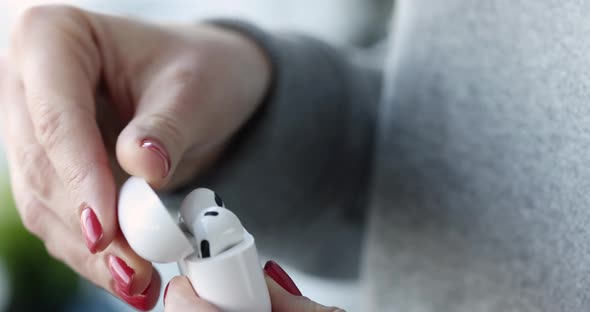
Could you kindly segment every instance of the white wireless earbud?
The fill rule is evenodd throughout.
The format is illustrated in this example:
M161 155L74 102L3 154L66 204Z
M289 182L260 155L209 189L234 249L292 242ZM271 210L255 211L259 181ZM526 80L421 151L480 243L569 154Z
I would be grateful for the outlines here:
M182 219L188 227L189 220L196 220L198 215L204 210L210 207L225 207L223 202L220 196L212 190L204 188L198 188L193 191L186 196L182 203L180 207L180 215Z
M269 295L253 237L244 228L236 215L224 207L220 197L209 189L198 189L192 192L186 197L178 211L173 211L166 208L155 192L143 179L131 177L123 186L120 192L118 210L120 227L130 246L137 254L150 261L163 263L177 262L182 274L186 275L201 298L210 302L224 312L270 312L271 308Z
M214 257L223 252L239 244L244 239L244 229L237 216L227 209L222 207L211 207L202 211L192 223L187 225L189 230L193 233L198 243L200 258Z

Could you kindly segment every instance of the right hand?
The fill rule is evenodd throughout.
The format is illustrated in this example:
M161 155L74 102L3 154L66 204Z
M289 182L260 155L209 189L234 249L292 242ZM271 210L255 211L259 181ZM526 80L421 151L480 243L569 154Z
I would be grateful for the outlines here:
M25 227L43 240L50 254L66 263L83 276L140 309L150 309L156 303L160 287L160 277L151 264L133 252L118 228L116 203L118 183L130 175L143 177L155 188L171 188L181 185L212 164L231 138L256 110L268 88L271 69L265 55L254 43L236 32L209 25L158 26L123 18L93 13L66 6L49 6L29 9L20 18L14 29L8 56L0 65L0 121L8 158L14 196Z
M265 266L266 281L268 288L272 306L272 311L277 312L345 312L344 310L334 307L327 307L313 301L306 297L302 296L294 282L280 266L273 261L269 261ZM183 276L177 276L171 280L166 288L164 296L165 312L189 312L193 311L208 312L219 312L219 309L210 303L198 297L193 288L189 280Z

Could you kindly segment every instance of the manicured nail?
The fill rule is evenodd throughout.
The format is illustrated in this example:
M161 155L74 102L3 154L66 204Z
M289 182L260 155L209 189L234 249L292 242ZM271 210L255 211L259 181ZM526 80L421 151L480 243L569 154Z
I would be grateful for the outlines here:
M150 139L146 139L141 142L141 147L149 150L158 156L162 160L163 164L162 179L168 176L170 170L171 164L170 158L167 152L160 143Z
M113 279L118 286L125 292L131 296L131 286L135 273L135 271L130 267L121 259L115 256L111 255L109 257L109 269Z
M298 296L302 296L302 294L296 285L286 272L274 261L269 261L265 264L264 269L265 273L284 289L293 295Z
M170 282L169 282L166 287L164 292L163 299L163 304L165 305L167 295L168 289L170 285Z
M141 294L133 296L125 292L125 290L120 287L118 283L115 282L114 287L113 287L116 294L127 303L137 309L141 311L149 311L154 307L157 302L158 297L159 293L161 280L158 274L154 272L154 275L149 285Z
M92 254L97 253L97 245L99 241L104 235L102 227L95 213L90 207L86 207L82 212L81 217L81 227L84 234L85 240L88 248Z

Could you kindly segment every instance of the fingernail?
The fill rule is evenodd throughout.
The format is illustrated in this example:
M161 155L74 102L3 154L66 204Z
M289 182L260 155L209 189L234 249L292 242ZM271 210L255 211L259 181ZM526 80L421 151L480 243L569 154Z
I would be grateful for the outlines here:
M101 225L95 213L90 207L86 207L82 212L81 217L81 223L82 231L84 235L87 246L91 253L95 253L97 252L96 248L99 241L103 236L103 230Z
M117 295L127 303L137 309L141 311L149 311L154 307L157 302L158 297L160 284L159 276L156 272L157 280L152 279L151 283L149 285L141 294L133 296L125 292L125 290L120 287L118 283L114 283L114 290Z
M298 296L302 296L302 294L296 285L286 272L274 261L269 261L265 264L264 269L265 273L284 289L293 295Z
M166 298L169 286L170 286L170 282L169 282L166 287L164 292L163 299L163 303L165 306L166 300Z
M167 152L160 143L150 139L142 140L141 147L149 150L158 156L162 160L163 164L162 179L168 176L170 170L171 164L170 158Z
M131 296L131 284L135 275L135 271L130 267L121 259L115 256L111 255L109 257L109 269L113 279L118 286L125 292Z
M115 291L120 298L130 305L137 309L141 311L149 311L153 305L149 304L149 299L147 295L152 285L150 284L142 294L133 296L129 294L124 290L120 288L118 284L115 284Z

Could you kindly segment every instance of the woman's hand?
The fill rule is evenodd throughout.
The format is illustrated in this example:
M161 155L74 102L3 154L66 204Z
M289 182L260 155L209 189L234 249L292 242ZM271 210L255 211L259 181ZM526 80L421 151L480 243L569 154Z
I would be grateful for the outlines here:
M226 144L257 108L269 85L270 67L265 56L256 45L238 33L208 25L158 26L124 18L97 14L66 6L48 6L29 9L22 16L14 29L8 56L0 65L0 122L8 157L14 196L25 227L44 241L50 254L66 263L79 273L140 309L149 309L155 304L160 286L159 276L150 263L142 259L131 250L118 228L116 208L117 182L129 175L142 176L156 188L173 187L186 181L213 162Z
M287 274L275 262L268 262L265 267L266 279L272 304L272 311L277 312L344 312L342 309L322 306L301 295L293 282ZM216 307L198 297L188 279L183 276L177 276L171 280L166 289L164 297L165 312L188 312L192 311L213 312L220 312Z

